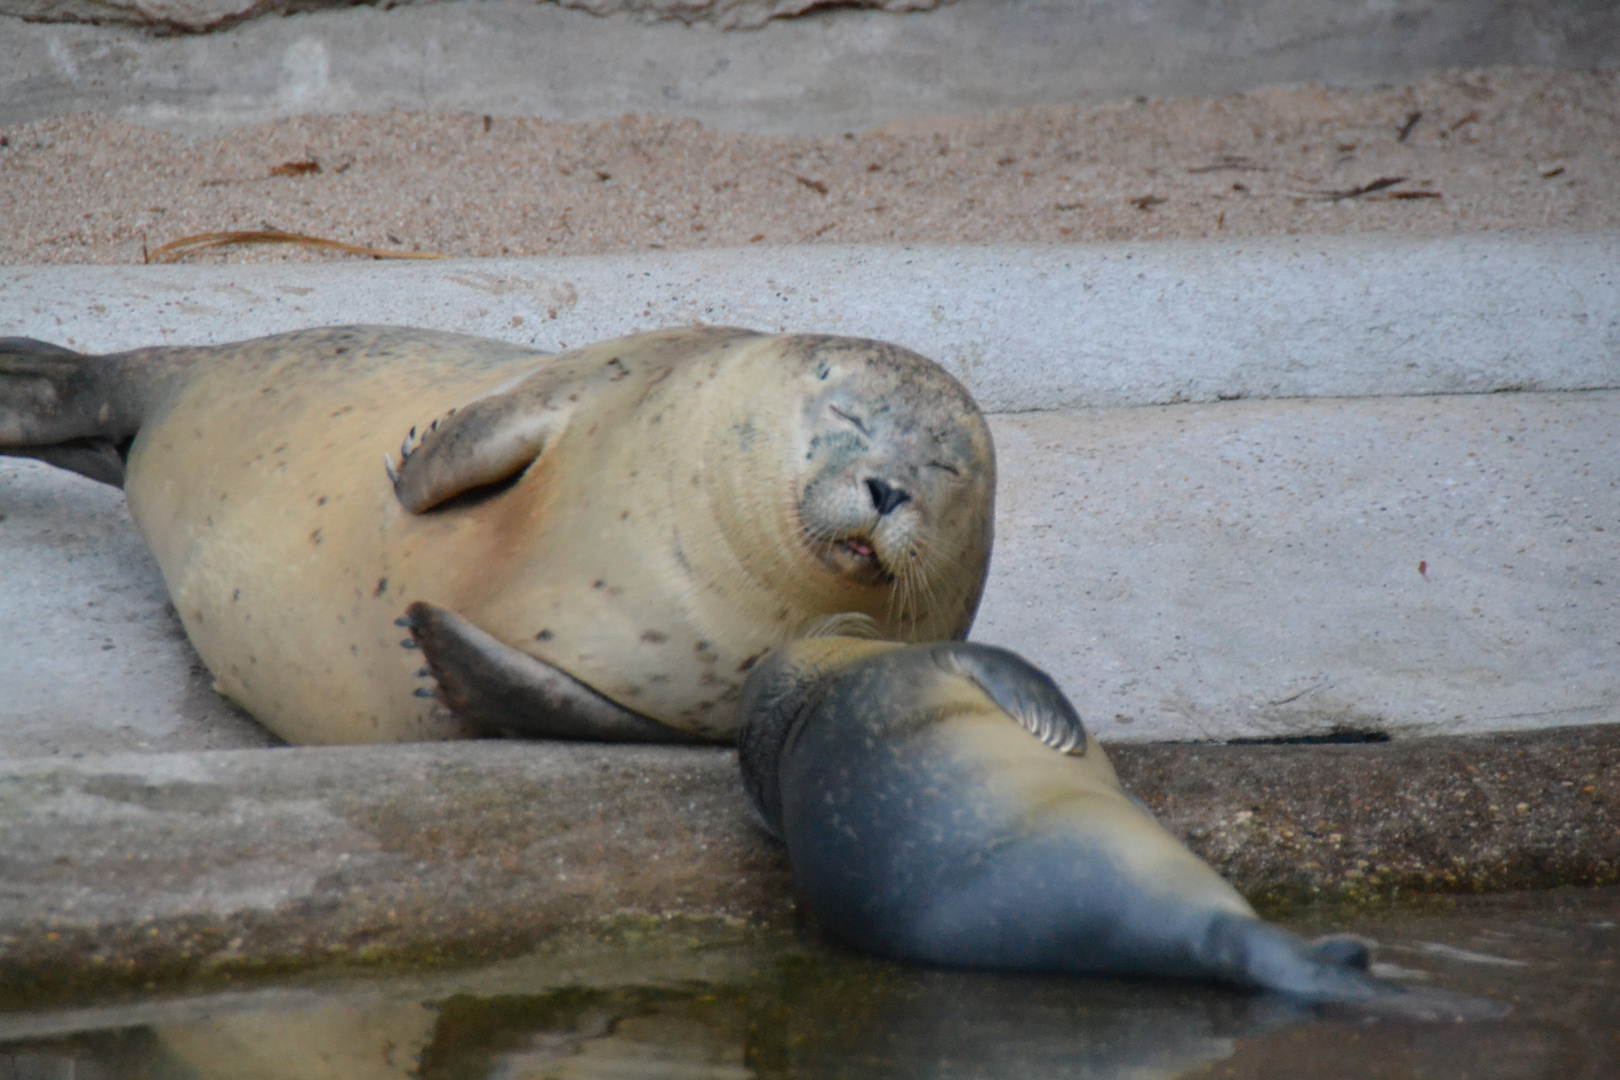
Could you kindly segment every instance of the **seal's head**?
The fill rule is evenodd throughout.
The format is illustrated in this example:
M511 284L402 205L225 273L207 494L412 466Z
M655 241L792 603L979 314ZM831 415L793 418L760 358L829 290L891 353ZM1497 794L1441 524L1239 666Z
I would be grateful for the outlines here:
M724 426L727 454L707 456L732 463L717 517L732 519L727 535L747 537L743 560L757 575L769 575L775 588L800 598L807 620L838 611L862 612L877 620L883 636L906 641L965 637L978 603L991 552L995 463L989 427L965 389L937 364L895 345L861 339L802 335L767 339L756 346L750 362L769 364L769 376L748 380L755 392L733 403L740 416ZM773 567L757 548L760 518L774 513L782 559ZM775 509L748 504L750 491L767 491L782 502ZM739 467L751 473L751 486L735 482Z

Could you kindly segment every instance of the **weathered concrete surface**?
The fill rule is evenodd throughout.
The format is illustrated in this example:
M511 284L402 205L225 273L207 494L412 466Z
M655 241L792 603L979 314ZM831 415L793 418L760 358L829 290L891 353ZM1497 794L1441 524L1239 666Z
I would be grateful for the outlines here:
M201 32L216 30L253 17L353 6L354 0L0 0L0 14L37 22L82 22L100 24L125 24L170 31ZM933 9L941 0L836 0L830 5L820 0L551 0L562 7L579 9L598 16L627 15L646 21L672 20L690 24L708 24L723 29L748 29L762 27L771 20L799 15L812 7L841 6L878 9L898 13ZM394 6L378 0L380 7Z
M1094 729L1115 740L1194 740L1357 732L1405 737L1620 721L1620 448L1620 392L1578 394L1507 394L1344 400L1278 401L993 417L1000 469L996 556L973 637L1016 648L1057 677Z
M1094 728L1110 739L1218 739L1316 734L1340 728L1405 736L1588 723L1620 717L1620 393L1620 329L1620 237L1516 236L1410 240L1375 238L1053 249L800 250L418 266L40 267L0 272L0 334L28 334L94 351L166 341L206 342L344 320L408 322L556 347L687 320L850 333L893 339L943 360L990 410L1001 457L996 556L975 636L1024 651L1059 678ZM29 462L0 459L0 686L0 755L263 746L266 736L212 694L180 632L159 577L112 491Z
M625 913L780 920L791 906L785 858L755 830L746 814L733 753L722 750L476 742L379 748L307 748L0 761L0 985L25 997L30 988L161 972L396 956L430 958L442 950L488 953L518 952L551 934Z
M1348 397L1620 388L1620 234L1533 233L1432 236L1344 235L1241 241L1148 242L1042 247L787 247L569 258L390 263L0 267L0 334L36 336L91 352L168 342L192 344L227 341L315 325L367 322L425 326L559 349L629 332L691 322L867 336L896 341L934 358L960 378L987 412L1001 413L1263 398Z
M1109 749L1123 781L1150 805L1166 826L1241 888L1250 899L1271 910L1323 896L1347 899L1433 892L1484 892L1620 881L1620 726L1607 725L1542 732L1376 744L1265 746L1128 745Z
M1059 679L1093 729L1112 740L1215 740L1354 732L1397 736L1553 727L1620 720L1620 443L1620 391L1261 402L991 416L1000 464L996 553L974 638L1020 650ZM183 637L160 577L113 490L28 462L0 458L0 684L0 756L264 746L274 741L216 694Z
M140 984L150 979L353 960L516 953L547 937L632 913L655 917L740 918L769 926L792 925L791 889L785 857L748 820L729 750L484 742L376 748L315 748L0 761L0 985L14 1004L78 987ZM1122 779L1243 890L1273 904L1311 897L1363 898L1409 890L1456 891L1613 882L1620 870L1620 726L1525 735L1362 746L1130 747L1113 751Z
M922 15L840 10L780 21L748 34L720 34L708 26L654 25L518 0L410 5L385 11L367 7L252 20L216 35L160 38L131 27L41 24L0 18L0 123L12 124L75 112L107 113L173 130L201 133L284 116L433 109L582 121L636 112L689 117L727 130L837 135L916 115L969 115L1023 107L1153 96L1216 95L1295 81L1358 88L1413 80L1445 68L1509 63L1543 67L1613 69L1620 61L1620 10L1607 0L1308 0L1212 4L1202 0L967 0ZM177 26L207 19L211 0L173 0L160 17ZM228 10L275 10L283 0L216 0ZM0 0L38 18L58 0ZM113 8L102 0L62 0L82 15Z
M282 744L212 688L212 679L188 643L156 565L130 521L120 490L18 459L0 458L0 688L0 758L69 754L244 748Z

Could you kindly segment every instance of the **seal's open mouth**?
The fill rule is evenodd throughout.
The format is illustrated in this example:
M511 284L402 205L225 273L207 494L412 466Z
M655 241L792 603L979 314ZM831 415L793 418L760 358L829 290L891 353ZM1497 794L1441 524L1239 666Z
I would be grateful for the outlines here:
M846 557L838 560L846 565L840 568L869 584L890 584L894 579L892 574L883 563L870 538L859 536L844 538L836 546L836 550Z

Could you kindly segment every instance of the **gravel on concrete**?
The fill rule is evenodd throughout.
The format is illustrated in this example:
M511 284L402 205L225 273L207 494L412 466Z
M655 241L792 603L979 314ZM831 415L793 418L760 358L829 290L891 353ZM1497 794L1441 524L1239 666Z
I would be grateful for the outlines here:
M477 257L591 254L795 244L1067 244L1085 241L1250 237L1351 232L1424 233L1511 229L1611 230L1620 227L1620 74L1495 68L1439 74L1405 86L1355 91L1289 86L1223 97L1032 109L976 118L907 120L842 138L725 133L693 121L643 115L572 124L438 112L292 118L192 140L108 117L81 115L0 128L0 263L139 263L163 245L197 234L269 228L390 251ZM190 256L202 260L314 260L341 257L284 245L234 248Z

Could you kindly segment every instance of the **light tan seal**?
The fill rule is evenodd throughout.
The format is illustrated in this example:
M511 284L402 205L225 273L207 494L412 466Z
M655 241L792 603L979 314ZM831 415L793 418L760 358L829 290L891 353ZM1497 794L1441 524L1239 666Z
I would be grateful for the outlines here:
M699 328L636 335L552 356L515 345L418 329L337 326L206 348L162 347L93 358L25 338L0 341L0 453L36 457L124 487L132 515L158 561L189 637L224 693L290 743L402 741L503 731L547 737L731 740L742 682L757 659L830 613L862 612L899 640L955 639L968 632L991 553L994 453L986 424L964 389L933 362L894 345L856 339Z

